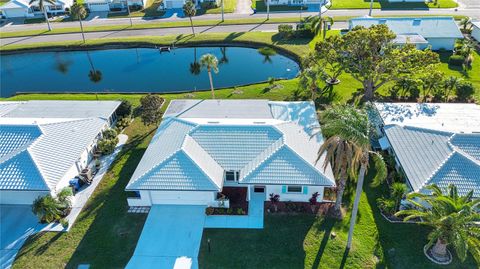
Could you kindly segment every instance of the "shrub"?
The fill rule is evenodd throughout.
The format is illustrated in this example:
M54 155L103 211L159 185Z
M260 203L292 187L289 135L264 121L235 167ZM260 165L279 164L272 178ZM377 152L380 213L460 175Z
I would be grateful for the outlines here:
M465 57L463 55L459 55L455 54L449 57L449 65L458 66L462 66L465 60Z
M107 155L112 154L115 149L116 145L118 142L118 138L116 137L113 139L104 139L98 142L98 146L97 144L98 149L102 154Z
M293 37L294 32L293 31L293 26L288 24L280 24L278 27L278 31L280 35L284 38L289 39L289 38Z
M475 90L475 89L472 83L467 81L462 81L456 86L455 91L456 94L459 100L464 101L470 99L473 94Z
M116 125L116 128L120 130L122 130L129 126L130 122L131 122L131 118L128 116L126 117L121 118L117 121Z
M129 6L130 11L138 11L143 9L144 8L140 5L136 4L132 5Z
M207 207L205 211L206 215L212 215L214 212L214 208L212 207Z
M130 101L126 100L122 100L120 105L119 106L116 111L117 116L123 118L127 116L130 116L132 112L132 105Z
M53 197L53 196L49 194L35 199L32 205L32 211L38 218L40 222L45 223L50 223L60 221L69 213L71 208L71 204L70 199L73 194L72 189L67 187L61 190L57 195L57 197Z
M102 132L102 135L103 139L110 140L116 138L117 136L118 135L116 130L111 128L107 129Z
M237 208L237 214L240 215L244 215L245 213L243 209L244 208Z
M227 210L227 214L231 215L233 212L233 208L228 208Z
M148 126L148 125L155 124L159 122L161 118L161 113L160 109L163 102L163 99L157 95L147 94L149 95L144 96L140 99L141 105L141 118L143 123Z
M216 2L214 1L205 1L200 4L202 9L210 9L217 8L218 6Z
M396 213L395 206L395 200L382 197L377 199L377 204L380 210L385 213L391 215L395 214Z

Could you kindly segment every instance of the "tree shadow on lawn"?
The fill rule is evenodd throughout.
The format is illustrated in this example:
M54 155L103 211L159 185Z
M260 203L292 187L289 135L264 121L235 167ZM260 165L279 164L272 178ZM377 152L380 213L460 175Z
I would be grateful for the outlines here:
M285 39L281 34L277 33L271 37L271 40L274 45L306 45L310 43L311 39L305 38L297 38Z
M131 141L122 149L122 154L118 156L104 179L99 185L103 185L91 199L81 213L81 217L72 230L85 228L87 230L74 252L65 268L77 268L78 264L86 263L99 268L120 268L125 266L132 255L146 218L146 214L131 214L127 213L127 194L124 189L139 162L142 157L145 150L141 145L156 129L152 130L139 136L133 136ZM91 218L93 213L95 216L91 223L88 218Z
M443 52L436 52L439 54L440 62L447 65L449 70L456 71L462 75L463 77L467 79L470 78L470 74L462 67L464 66L457 66L449 64L449 60L450 56L454 53L450 52L445 52L447 51Z
M275 269L305 268L306 253L304 249L305 239L311 229L318 229L314 227L318 222L314 216L306 214L295 215L265 214L264 229L205 229L203 235L202 241L199 254L199 262L200 268L225 268L232 269L237 268L241 269L246 268L277 268ZM208 251L208 247L207 240L210 240L211 252Z
M431 228L416 224L398 223L391 223L384 219L377 206L377 199L388 194L388 188L384 185L374 188L369 185L375 172L372 168L367 176L364 188L368 202L372 210L374 219L378 232L378 242L379 246L376 247L377 251L383 251L377 254L378 257L383 257L375 268L420 268L457 269L478 268L470 254L465 263L459 263L458 258L454 255L454 260L452 264L448 265L436 265L429 261L423 253L423 247L428 241L427 236Z

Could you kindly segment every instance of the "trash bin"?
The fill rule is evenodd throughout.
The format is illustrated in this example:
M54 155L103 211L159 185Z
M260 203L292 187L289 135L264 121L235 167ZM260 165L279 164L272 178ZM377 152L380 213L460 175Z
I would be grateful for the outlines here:
M83 185L83 181L80 180L80 178L76 177L74 178L69 181L69 185L73 188L74 193L78 191L81 187Z

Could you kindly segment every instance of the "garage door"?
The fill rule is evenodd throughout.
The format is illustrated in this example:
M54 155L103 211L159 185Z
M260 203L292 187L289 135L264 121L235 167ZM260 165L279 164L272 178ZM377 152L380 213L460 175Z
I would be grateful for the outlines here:
M208 191L151 191L151 198L152 204L174 204L178 205L182 204L189 205L207 205L214 200L214 192Z
M90 6L90 10L91 12L106 11L110 11L110 9L109 4L101 3L90 3L89 6Z
M182 8L184 3L184 1L166 1L166 8Z
M152 206L137 244L135 251L126 268L129 269L139 268L146 269L151 268L174 269L191 269L198 268L198 263L197 259L201 241L205 220L205 206L171 205L155 205Z

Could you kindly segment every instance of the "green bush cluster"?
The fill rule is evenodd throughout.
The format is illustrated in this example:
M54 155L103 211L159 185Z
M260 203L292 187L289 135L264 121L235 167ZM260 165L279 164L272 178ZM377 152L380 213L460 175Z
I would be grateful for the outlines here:
M454 54L449 57L449 65L456 66L463 66L463 64L465 61L465 57L462 55L461 55Z
M117 131L114 129L107 129L102 132L102 140L101 140L97 143L97 147L100 152L104 155L108 155L112 153L115 149L116 145L118 144L119 140L117 136Z
M283 38L288 39L294 37L294 35L293 26L288 24L280 24L278 27L278 31L280 36Z
M71 209L71 198L73 195L72 189L68 187L63 189L54 197L50 194L35 199L32 205L32 211L38 218L41 223L61 222L63 226L68 226L68 221L63 219L70 213Z

